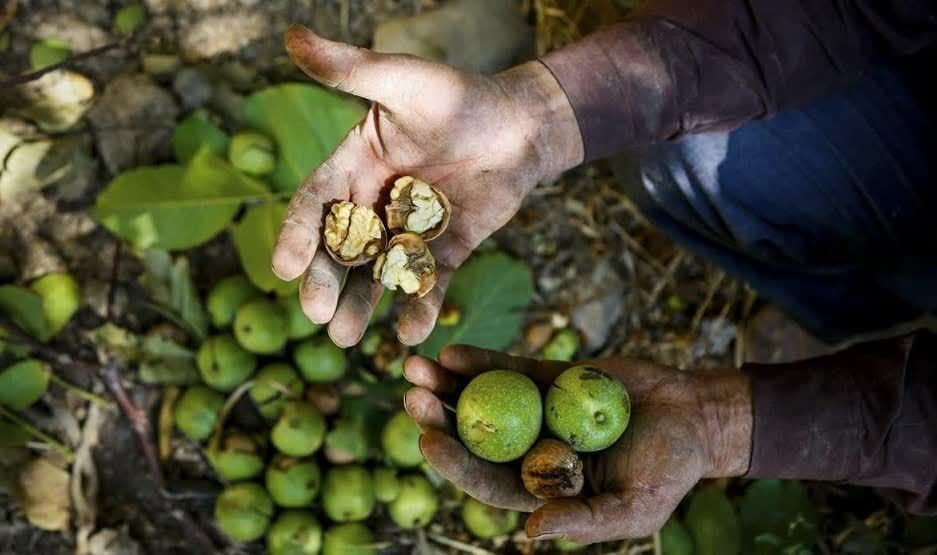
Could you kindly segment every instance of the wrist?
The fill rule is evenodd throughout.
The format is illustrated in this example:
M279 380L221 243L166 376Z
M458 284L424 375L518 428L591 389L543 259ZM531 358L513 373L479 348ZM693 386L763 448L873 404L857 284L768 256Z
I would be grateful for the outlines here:
M499 73L494 77L513 105L519 117L520 130L530 148L532 171L538 181L558 177L561 173L582 163L584 156L584 146L574 111L565 93L557 80L545 65L538 61L532 61Z
M700 375L697 390L697 401L701 410L701 417L698 424L701 428L700 434L704 441L706 458L708 465L705 478L741 476L748 472L751 458L753 421L751 384L749 375L733 369L719 373Z

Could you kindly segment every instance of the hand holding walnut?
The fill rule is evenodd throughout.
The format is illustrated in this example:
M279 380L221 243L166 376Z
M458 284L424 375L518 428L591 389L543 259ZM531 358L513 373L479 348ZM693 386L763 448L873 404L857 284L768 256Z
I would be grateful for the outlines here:
M378 198L399 176L414 176L440 190L451 203L451 220L439 222L441 202L416 181L403 183L397 193L409 186L409 194L391 200L393 207L386 215L388 226L405 228L427 240L436 263L436 281L423 297L413 296L401 314L398 336L403 343L420 344L433 328L451 275L479 243L512 218L525 195L538 181L575 165L582 160L582 145L574 115L565 96L547 69L536 61L491 77L472 74L407 56L377 54L364 49L324 40L303 27L293 26L286 35L287 49L294 62L315 81L375 101L363 122L353 129L332 155L305 182L293 197L274 252L273 268L280 277L291 280L305 273L300 290L304 311L315 323L329 322L329 334L338 345L349 346L360 340L384 287L372 279L371 268L352 269L342 291L345 267L319 247L325 213L342 200L381 211ZM434 236L441 226L447 229L442 235Z
M441 365L421 357L412 357L405 363L405 376L415 386L405 396L405 407L423 431L419 445L428 463L446 478L473 497L494 506L532 512L525 527L529 536L541 539L563 537L581 543L648 536L661 527L691 487L701 478L742 475L747 470L751 443L751 401L747 376L731 370L714 374L693 374L639 361L619 359L594 360L588 362L624 383L635 404L631 420L623 435L611 447L595 453L580 453L585 486L580 481L577 455L559 441L552 445L541 440L528 454L523 466L496 464L475 456L454 436L452 424L442 402L452 401L471 376L493 369L506 369L524 373L544 389L569 367L568 363L531 360L464 346L450 346L440 354Z

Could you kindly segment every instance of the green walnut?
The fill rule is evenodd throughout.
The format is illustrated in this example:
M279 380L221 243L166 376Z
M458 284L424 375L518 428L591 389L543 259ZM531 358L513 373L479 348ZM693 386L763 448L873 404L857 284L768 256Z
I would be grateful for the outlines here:
M245 275L233 275L219 280L209 292L206 298L206 307L213 325L220 329L231 325L239 308L248 301L261 296L262 292L250 282Z
M381 437L382 445L384 452L393 463L402 467L412 467L420 465L424 460L419 445L420 431L414 420L405 411L401 410L393 415L384 426Z
M581 452L593 452L603 450L617 441L629 423L631 410L630 399L623 384L600 369L589 366L576 366L568 369L558 376L548 391L545 399L546 425L553 434L567 443L574 449Z
M247 542L256 540L263 536L269 525L274 513L274 506L266 491L256 483L244 482L225 488L216 500L215 509L215 519L222 532L233 541L240 542Z
M315 555L319 553L322 542L322 532L321 525L312 513L307 511L286 511L280 515L270 528L267 534L267 548L269 555Z
M200 441L207 439L212 433L217 423L225 401L224 397L220 393L201 385L196 385L187 389L179 399L175 407L175 425L184 435L193 440Z
M220 478L228 482L235 482L250 479L260 474L264 468L264 461L261 447L256 440L248 434L235 430L230 430L225 432L219 441L212 441L207 452L207 457L211 465Z
M24 410L40 399L48 389L51 376L51 368L45 363L36 359L25 359L17 362L5 368L0 371L0 406L11 408L15 410Z
M397 476L397 469L389 467L379 467L374 470L372 476L375 498L382 503L389 503L398 497L400 491L400 482Z
M388 504L388 512L392 520L400 527L406 529L412 529L424 527L431 521L439 506L439 501L437 493L430 482L423 475L409 474L399 477L399 492L396 498Z
M204 382L211 387L222 392L228 392L232 391L249 379L256 369L257 360L255 355L241 347L231 334L225 334L210 337L203 342L198 351L196 360L199 371Z
M68 322L79 308L81 304L82 294L79 286L72 276L66 273L50 273L32 282L31 289L41 298L43 313L53 335L57 334Z
M278 303L286 310L288 321L288 336L290 340L295 341L307 338L317 333L323 327L319 324L313 323L305 314L302 309L299 297L296 293L278 298Z
M519 516L517 512L498 508L487 505L469 496L462 506L461 514L463 522L467 530L475 537L485 539L504 535L513 531L518 526Z
M296 346L294 350L294 362L305 380L311 383L325 383L339 380L345 373L348 363L344 349L337 346L326 337L305 340Z
M252 131L244 131L233 136L229 145L228 158L231 164L236 168L250 175L259 176L264 176L273 172L277 163L276 149L273 140L263 134Z
M464 389L457 402L457 430L462 441L471 452L484 459L494 462L507 462L523 456L538 438L542 419L542 404L539 390L530 378L516 372L505 370L494 370L477 375Z
M238 342L248 351L259 354L272 354L283 349L288 339L288 319L285 310L275 302L267 299L254 299L246 303L237 310L234 323L234 334Z
M365 525L356 522L335 525L324 534L322 555L374 555L378 552L374 545L374 537L372 533Z
M298 374L288 363L271 363L261 368L255 377L254 384L249 391L249 395L258 412L268 421L276 420L281 415L283 404L289 399L299 399L303 392L304 384Z
M326 426L324 418L314 406L301 401L288 401L283 404L282 412L271 430L271 440L276 449L284 454L295 457L303 457L313 454L322 444L325 436Z
M265 476L266 487L274 502L280 506L290 508L297 508L310 505L315 498L319 491L321 479L319 468L313 459L300 459L279 455L277 455L267 468Z
M347 522L364 520L371 514L375 506L375 497L370 473L362 466L358 465L335 466L327 472L323 485L322 494L322 504L327 517L336 522Z

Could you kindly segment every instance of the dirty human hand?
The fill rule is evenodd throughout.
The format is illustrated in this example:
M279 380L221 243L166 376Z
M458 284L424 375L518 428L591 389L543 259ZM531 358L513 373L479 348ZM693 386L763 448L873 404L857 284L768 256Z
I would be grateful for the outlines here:
M527 534L534 539L565 538L582 544L648 536L661 527L690 489L702 478L738 476L747 472L750 456L752 423L750 383L746 374L733 370L702 374L682 372L650 363L623 359L604 359L588 361L624 383L634 404L631 422L622 437L608 449L597 453L582 453L586 485L581 497L541 501L529 494L522 484L519 463L495 464L473 456L454 435L454 416L445 409L444 403L454 406L460 389L473 375L492 369L510 369L529 375L544 391L570 363L532 360L465 346L450 346L442 351L439 363L415 355L405 363L405 376L414 385L405 396L405 407L421 428L420 448L429 464L458 487L479 500L498 507L531 512L526 525Z
M325 40L302 26L292 26L286 35L286 47L293 61L316 82L374 102L364 120L348 134L331 156L305 180L293 197L273 254L273 267L278 276L289 281L304 274L300 290L304 311L316 323L329 322L329 334L340 347L358 343L383 289L369 278L367 267L353 270L341 291L345 269L333 261L319 244L324 211L335 200L350 200L384 213L377 200L396 176L412 175L435 186L450 199L453 213L447 232L430 244L438 265L438 285L424 297L411 299L401 316L397 337L405 344L418 344L426 338L434 326L450 276L478 244L513 217L526 193L543 178L555 176L582 161L582 142L572 108L555 79L540 62L532 62L492 76L473 74L408 56L378 54L365 49Z

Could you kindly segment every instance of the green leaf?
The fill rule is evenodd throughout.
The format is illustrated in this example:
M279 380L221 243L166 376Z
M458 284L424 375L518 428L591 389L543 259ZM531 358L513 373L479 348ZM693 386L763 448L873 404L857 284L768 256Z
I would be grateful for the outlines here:
M27 289L11 285L0 286L0 313L8 317L17 325L32 336L44 342L52 336L51 328L44 315L42 299L39 295Z
M792 548L800 546L811 547L816 543L818 515L809 498L805 487L800 482L776 480L759 480L751 484L747 489L739 507L744 534L745 552L768 555L785 553Z
M243 202L268 197L269 192L262 183L235 170L225 161L206 150L200 150L185 168L173 165L138 168L118 175L98 197L94 213L103 226L139 249L158 248L173 250L187 249L205 243L223 230L235 215Z
M698 555L738 555L741 551L741 530L738 517L731 502L723 491L715 487L709 486L697 491L691 499L686 519L688 527L693 537Z
M217 157L222 158L226 157L228 148L229 138L225 132L211 121L210 115L204 110L197 110L177 125L174 131L172 147L176 160L182 164L188 163L201 149L205 148Z
M0 449L7 449L26 446L32 438L31 436L20 427L13 423L5 420L0 420ZM0 470L3 470L3 461L0 459Z
M190 385L199 382L200 376L196 366L195 355L192 351L165 337L151 334L145 337L142 342L142 359L139 366L140 381L150 384L171 385Z
M451 282L447 295L447 302L459 306L463 313L456 326L437 326L428 338L419 348L420 354L436 359L441 349L449 344L462 343L495 350L506 348L515 340L521 329L524 313L528 306L533 292L533 282L530 270L526 265L503 254L494 252L477 256L457 271Z
M277 166L270 178L276 191L293 192L312 171L326 159L346 135L366 115L366 108L360 101L313 85L292 83L268 88L251 96L246 100L243 110L243 117L245 125L262 131L275 139L279 156Z
M281 280L271 271L271 262L275 239L286 213L287 207L285 203L277 202L269 202L249 208L239 223L234 226L232 235L242 266L251 282L264 292L274 292L281 296L294 294L298 290L299 280L287 282Z
M208 332L208 318L191 276L188 260L184 257L179 257L170 271L169 280L170 301L168 306L194 334L200 340L204 339Z
M0 371L0 405L16 410L21 410L25 409L37 401L45 392L48 388L50 377L50 368L43 362L33 359L28 359L16 363Z
M169 286L169 279L173 264L172 257L168 251L160 249L148 249L141 254L141 261L144 267L144 273L139 277L140 282L149 293L153 300L164 305L168 305L170 297Z

